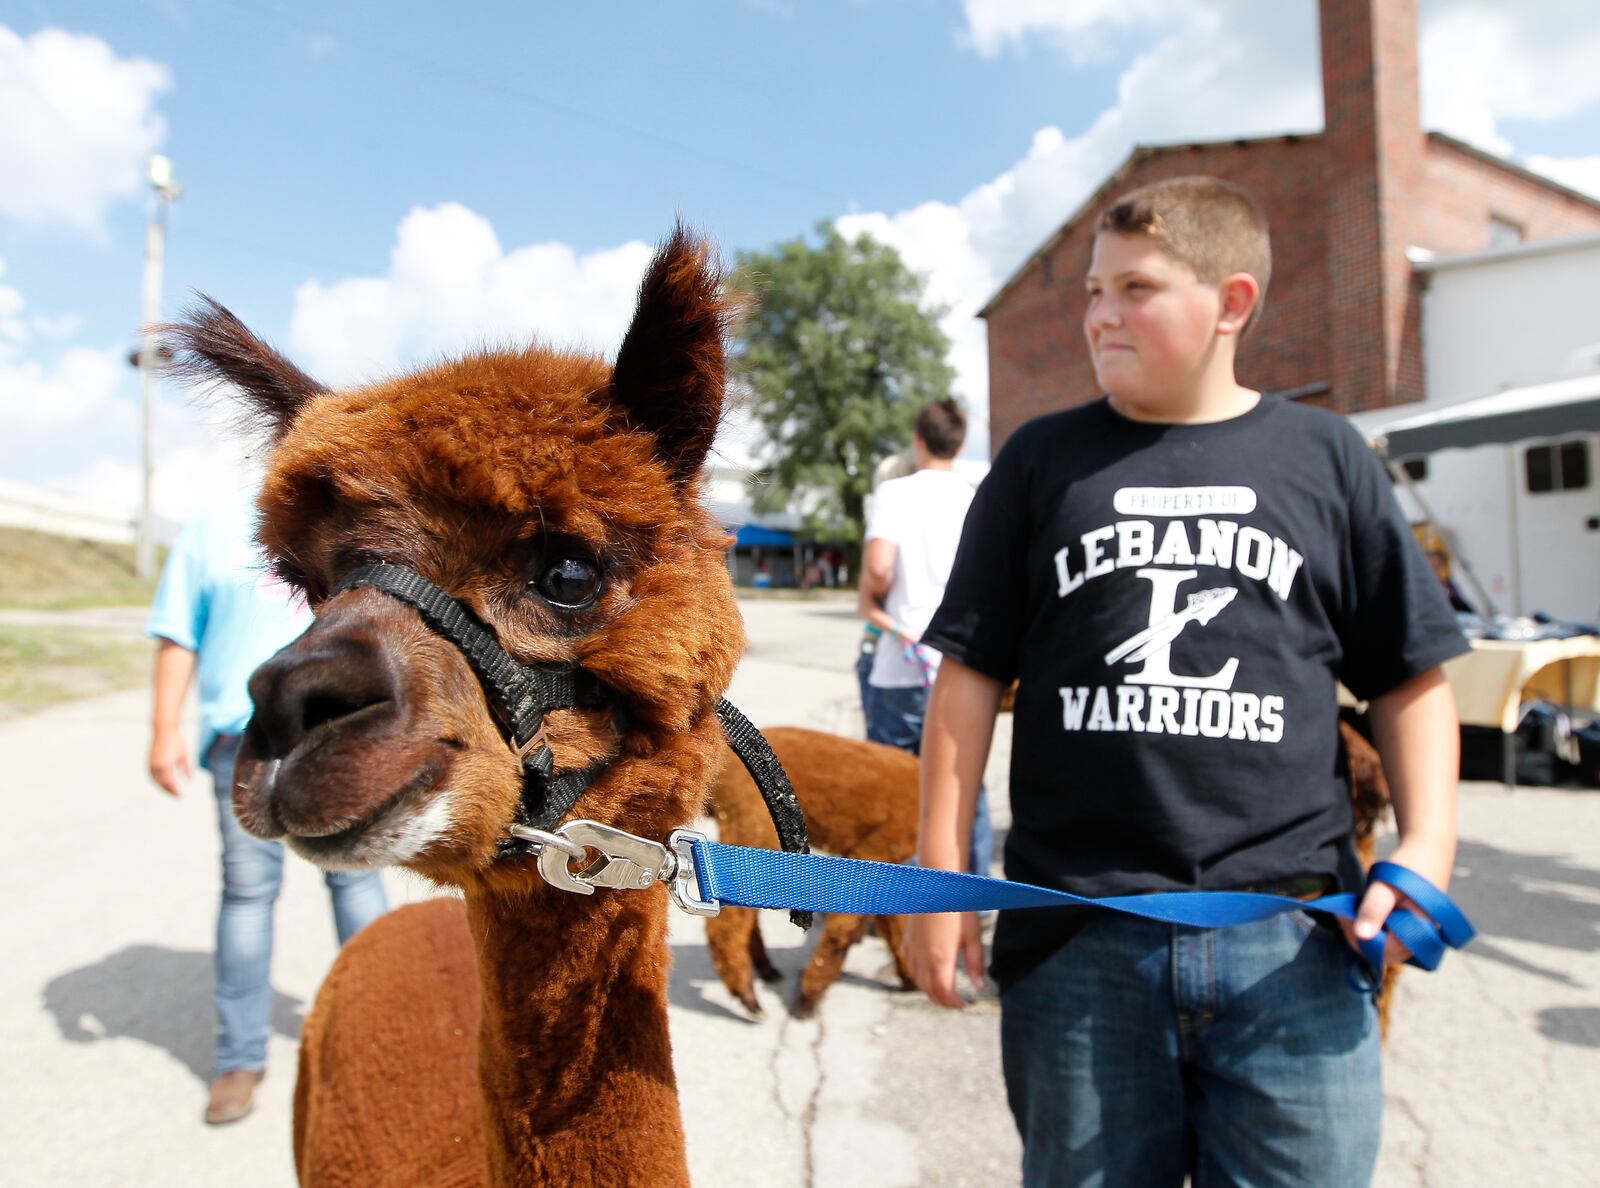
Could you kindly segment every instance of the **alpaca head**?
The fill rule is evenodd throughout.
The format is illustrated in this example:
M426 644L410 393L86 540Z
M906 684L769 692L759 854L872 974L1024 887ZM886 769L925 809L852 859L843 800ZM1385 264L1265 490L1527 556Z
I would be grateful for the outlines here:
M659 839L700 810L698 782L673 778L685 731L711 711L732 676L744 639L723 560L725 535L701 504L700 472L722 413L726 303L709 247L679 229L657 254L643 280L634 318L612 367L596 356L540 349L472 355L393 380L351 390L323 390L214 304L169 332L189 372L238 386L274 438L260 501L260 540L280 574L305 592L317 614L311 629L255 672L250 685L256 709L237 763L234 804L244 825L330 867L402 864L443 882L532 878L530 863L509 871L495 857L523 794L522 768L462 652L427 627L415 609L373 589L338 589L355 567L384 562L415 570L453 596L522 664L579 665L614 693L614 708L551 710L543 728L558 771L630 757L642 779L602 779L585 793L575 812Z

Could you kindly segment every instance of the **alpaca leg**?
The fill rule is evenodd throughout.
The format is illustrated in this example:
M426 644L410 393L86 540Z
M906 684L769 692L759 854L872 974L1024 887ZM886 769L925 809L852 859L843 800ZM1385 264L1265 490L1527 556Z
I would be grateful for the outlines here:
M889 949L894 961L896 973L900 981L900 990L912 990L916 988L904 959L903 952L904 926L902 916L877 916L874 920L875 931Z
M706 919L707 946L713 965L726 988L753 1015L760 1016L763 1012L754 987L751 934L756 931L756 909L740 907L725 907L718 915Z
M864 915L828 915L823 935L813 956L804 972L792 1012L796 1018L809 1018L814 1014L821 997L840 975L844 961L851 946L864 935L869 920Z
M783 975L772 962L766 950L759 922L759 914L755 914L755 922L750 933L750 956L755 973L763 981L769 984L774 984L782 981Z

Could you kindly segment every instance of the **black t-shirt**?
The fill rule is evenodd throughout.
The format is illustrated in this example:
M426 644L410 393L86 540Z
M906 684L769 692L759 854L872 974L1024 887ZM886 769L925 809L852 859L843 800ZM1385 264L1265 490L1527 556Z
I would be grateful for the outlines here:
M1029 422L1006 443L971 507L944 600L922 640L943 653L1002 682L1018 679L1010 785L1013 824L1006 841L1006 876L1090 896L1244 886L1304 875L1332 875L1351 885L1351 808L1337 725L1336 681L1368 700L1468 649L1440 588L1397 505L1381 463L1349 424L1324 411L1264 396L1252 410L1228 421L1198 425L1147 424L1123 418L1105 400ZM1002 912L994 948L994 974L1003 983L1071 937L1082 911Z

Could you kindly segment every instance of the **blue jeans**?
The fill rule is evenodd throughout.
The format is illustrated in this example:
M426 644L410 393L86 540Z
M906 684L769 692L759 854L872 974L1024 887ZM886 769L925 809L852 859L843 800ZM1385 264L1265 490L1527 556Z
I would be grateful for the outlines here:
M864 637L859 646L858 657L855 668L864 720L870 724L871 718L871 701L875 691L869 680L870 674L874 664L877 640L870 637Z
M871 741L894 746L920 756L920 748L929 690L923 687L885 688L870 685L870 696L866 704L867 738ZM986 789L980 786L971 837L968 872L985 876L989 875L993 852L993 831L987 801Z
M283 846L247 834L234 815L231 796L234 766L241 739L238 735L221 735L209 750L204 763L214 776L222 849L223 886L218 920L215 959L215 997L218 1025L215 1073L220 1074L235 1069L265 1069L272 997L270 981L274 905L282 882ZM327 872L323 875L331 896L338 939L341 945L387 909L386 896L377 872Z
M1097 913L1064 947L1002 989L1002 1059L1009 1102L1022 1136L1024 1185L1180 1186L1189 1173L1195 1188L1229 1185L1352 1188L1370 1183L1378 1151L1382 1102L1378 1019L1372 1000L1346 986L1344 939L1300 911L1259 923L1207 931Z

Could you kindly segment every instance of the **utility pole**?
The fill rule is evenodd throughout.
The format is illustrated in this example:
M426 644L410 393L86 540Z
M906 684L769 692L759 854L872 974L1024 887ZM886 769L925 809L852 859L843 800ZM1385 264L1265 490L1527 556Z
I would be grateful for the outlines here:
M147 226L142 291L142 336L137 358L142 383L142 497L135 556L135 568L138 576L147 579L154 575L154 535L152 493L155 392L154 375L158 362L154 327L160 322L166 227L171 203L183 195L183 187L174 180L172 162L160 154L149 157L147 177L155 193L155 203Z

